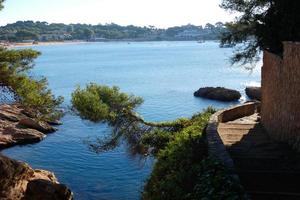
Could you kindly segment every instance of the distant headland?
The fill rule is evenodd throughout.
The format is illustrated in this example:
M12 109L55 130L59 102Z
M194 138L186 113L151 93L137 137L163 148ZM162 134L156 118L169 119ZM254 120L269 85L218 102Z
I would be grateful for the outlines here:
M151 26L146 26L142 27L131 25L127 26L123 26L112 23L103 25L73 24L54 23L50 24L46 22L20 21L0 27L0 42L7 45L12 44L22 45L22 44L53 43L59 43L64 41L77 42L81 42L85 41L92 42L119 41L182 41L196 40L200 41L207 40L216 40L220 38L221 34L226 31L225 25L221 22L214 24L207 23L205 26L197 26L189 24L187 25L172 27L166 29L162 29Z

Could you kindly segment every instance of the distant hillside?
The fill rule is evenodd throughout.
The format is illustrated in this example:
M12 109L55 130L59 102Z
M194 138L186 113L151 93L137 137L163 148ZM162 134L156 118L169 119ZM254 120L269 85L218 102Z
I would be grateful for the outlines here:
M177 27L173 27L166 29L159 29L153 26L143 27L139 27L131 25L129 26L122 26L115 24L98 25L76 24L72 24L68 25L60 23L55 23L49 24L46 22L20 21L0 27L0 41L18 42L34 40L35 41L51 41L74 40L102 41L111 40L135 40L139 41L173 40L214 40L219 39L220 33L226 30L223 23L219 22L214 25L212 24L206 24L204 27L200 26L188 25Z

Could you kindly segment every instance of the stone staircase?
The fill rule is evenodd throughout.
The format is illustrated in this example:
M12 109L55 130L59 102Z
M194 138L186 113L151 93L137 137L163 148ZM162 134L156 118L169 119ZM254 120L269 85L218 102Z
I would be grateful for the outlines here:
M276 141L272 141L259 123L259 116L256 114L224 123L219 123L218 128L219 135L225 146L225 147L233 161L235 170L241 182L250 198L254 200L300 200L300 155L294 151L287 145Z

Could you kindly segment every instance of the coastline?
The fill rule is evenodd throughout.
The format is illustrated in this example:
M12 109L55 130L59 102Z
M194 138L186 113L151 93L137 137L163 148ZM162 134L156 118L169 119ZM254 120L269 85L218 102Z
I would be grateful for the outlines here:
M35 118L31 111L25 110L20 104L2 104L0 107L0 172L0 199L28 200L41 199L66 200L73 200L73 193L66 185L59 183L54 173L44 170L31 168L27 163L12 159L2 154L2 150L13 146L37 143L43 140L47 134L53 133L57 130L47 122L41 121Z
M36 44L35 44L31 42L27 42L23 43L22 42L14 43L9 43L3 46L9 47L7 48L22 47L26 47L41 46L60 45L71 44L69 45L74 44L80 44L89 43L88 41L74 40L70 41L55 41L43 42L39 42Z
M82 83L86 82L86 78L98 81L104 80L102 84L110 84L110 80L117 76L119 85L147 97L149 103L142 111L154 120L158 121L186 117L210 104L217 105L223 104L212 101L195 99L192 94L201 84L195 83L194 80L205 80L205 84L214 84L211 80L223 78L217 73L207 73L206 69L211 67L203 66L204 71L202 71L202 63L198 64L196 56L207 59L206 45L213 47L211 54L214 61L208 63L208 66L215 66L218 72L221 67L229 70L224 63L225 57L223 52L228 50L219 49L217 43L198 44L194 42L133 42L129 45L125 42L110 42L106 43L32 47L41 49L43 60L37 62L33 72L37 76L44 75L48 78L54 77L52 89L62 95L67 96L78 82ZM95 142L98 136L108 130L105 126L86 122L68 112L63 120L64 124L59 131L37 145L29 145L13 148L5 151L5 155L28 162L34 167L52 170L63 183L67 183L74 192L76 198L83 196L90 200L95 196L102 196L114 199L139 199L139 190L151 172L154 161L150 159L141 164L138 158L132 158L125 153L126 149L122 147L105 154L97 154L89 149L89 142ZM126 75L117 69L112 71L117 62L118 56L124 51L126 57L123 61L122 66L128 66ZM229 86L249 82L252 78L247 79L249 73L242 73L246 75ZM91 48L99 52L109 53L113 49L113 55L103 58L100 53L95 53ZM133 61L142 53L144 68L140 67L142 63ZM161 61L164 65L163 75L152 73L161 71ZM169 70L178 70L178 74L168 73ZM160 56L162 51L166 52L162 61ZM105 69L96 69L104 63ZM114 194L116 190L122 191L118 194ZM55 61L62 56L63 60ZM157 90L156 84L162 88ZM140 80L140 75L146 73ZM160 106L157 111L158 100ZM117 166L117 170L110 166ZM86 64L88 60L93 63ZM220 53L221 59L217 59ZM86 70L91 73L85 74ZM70 105L68 103L62 107ZM132 82L129 80L137 80Z
M43 46L62 45L82 44L95 43L99 43L99 42L103 43L110 42L160 42L164 41L169 42L178 42L182 41L199 42L196 40L157 40L137 39L105 39L107 40L95 41L78 40L62 41L55 41L39 42L35 44L31 42L27 42L5 43L0 44L0 46L4 46L8 48L20 47L24 47ZM205 42L214 41L218 42L216 41L218 40L205 40Z

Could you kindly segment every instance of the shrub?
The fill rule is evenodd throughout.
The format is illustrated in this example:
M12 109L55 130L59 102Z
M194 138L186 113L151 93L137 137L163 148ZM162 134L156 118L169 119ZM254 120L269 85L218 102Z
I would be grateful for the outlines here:
M231 177L224 166L208 157L206 138L204 132L211 114L215 112L213 108L209 108L203 112L195 115L189 120L189 125L185 126L181 131L170 134L166 132L156 132L151 135L146 135L143 142L152 146L156 146L158 150L156 163L148 181L145 186L142 196L144 200L197 200L201 199L208 200L231 199L229 200L240 199L247 199L243 189L237 180Z
M201 168L201 162L207 155L207 151L205 138L203 135L203 131L209 119L211 112L205 112L195 115L191 120L191 125L184 128L172 137L164 149L163 147L158 153L155 165L150 177L145 186L143 194L143 199L148 200L154 199L157 200L166 200L170 199L177 200L189 199L189 195L193 190L193 188L196 184L196 178Z
M205 200L217 200L222 199L235 200L248 199L242 187L236 179L230 175L228 171L223 165L216 161L207 157L200 162L200 171L197 176L196 184L193 189L192 193L190 194L189 199L196 200L202 199Z

